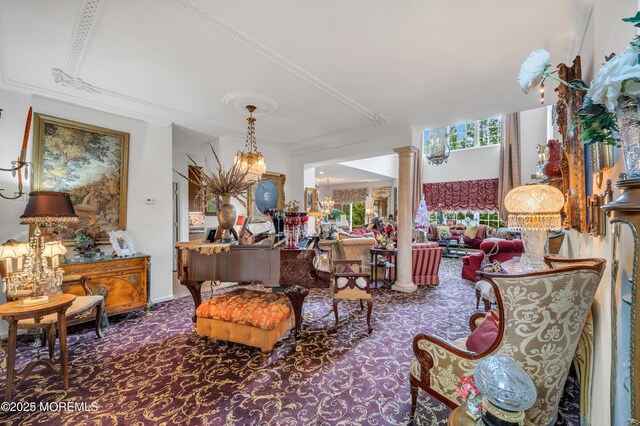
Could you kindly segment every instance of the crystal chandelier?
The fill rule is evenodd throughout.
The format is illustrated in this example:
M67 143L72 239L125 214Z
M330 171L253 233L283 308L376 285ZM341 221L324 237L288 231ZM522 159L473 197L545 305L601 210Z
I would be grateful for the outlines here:
M439 165L447 162L450 152L450 147L448 143L448 134L444 128L433 129L425 146L425 156L430 164Z
M324 199L320 204L322 210L328 213L331 209L333 209L335 205L335 201L332 199L330 195L326 195ZM327 192L329 188L329 179L327 179Z
M256 108L254 105L246 105L246 109L249 111L250 115L247 119L248 125L247 136L245 146L245 151L238 151L233 159L235 163L240 165L243 171L248 170L246 178L247 181L256 182L260 180L262 176L266 171L266 163L263 155L256 149L255 132L255 127L254 127L256 120L252 115Z

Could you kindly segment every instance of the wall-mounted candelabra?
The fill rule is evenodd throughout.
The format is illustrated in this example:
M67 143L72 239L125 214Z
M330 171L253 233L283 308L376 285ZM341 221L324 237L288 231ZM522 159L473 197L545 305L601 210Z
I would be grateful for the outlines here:
M0 188L0 197L4 199L16 199L21 197L26 194L23 190L23 179L28 181L29 175L29 168L31 167L31 163L26 161L26 153L32 117L32 109L30 106L28 113L25 129L25 132L21 148L20 154L17 160L11 161L11 168L0 168L0 171L4 171L11 172L13 177L17 176L18 182L18 191L12 196L7 196L2 193L5 190Z

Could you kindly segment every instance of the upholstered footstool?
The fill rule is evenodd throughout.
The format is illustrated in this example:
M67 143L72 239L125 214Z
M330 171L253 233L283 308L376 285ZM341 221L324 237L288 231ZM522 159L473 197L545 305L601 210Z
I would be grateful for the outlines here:
M236 290L215 296L201 304L196 311L197 318L196 325L198 336L223 340L260 348L263 353L270 353L274 344L294 326L294 314L288 299L283 293L272 293L241 289Z
M479 309L479 304L481 297L484 303L485 311L489 311L491 304L495 304L496 300L493 288L489 282L484 280L480 280L475 284L476 296L476 309Z

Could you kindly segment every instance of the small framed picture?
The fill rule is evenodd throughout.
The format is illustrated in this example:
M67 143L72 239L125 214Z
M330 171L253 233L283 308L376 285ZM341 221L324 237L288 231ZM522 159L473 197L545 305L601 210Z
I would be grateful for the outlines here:
M123 257L132 255L137 254L133 244L132 240L126 231L119 230L117 231L109 231L109 238L113 249L118 257Z
M205 232L205 236L204 243L211 243L215 242L217 235L217 228L207 228Z

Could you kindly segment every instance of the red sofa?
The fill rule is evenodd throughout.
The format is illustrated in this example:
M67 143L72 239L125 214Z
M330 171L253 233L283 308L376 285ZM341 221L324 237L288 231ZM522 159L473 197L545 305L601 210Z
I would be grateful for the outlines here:
M362 236L363 234L372 233L376 235L380 234L380 232L374 229L355 229L351 231L350 234L355 235Z
M458 225L450 226L449 231L451 235L450 239L460 240L459 239L461 235L466 245L469 248L478 249L483 241L491 235L492 230L493 229L485 225L480 225L476 230L474 239L465 235L466 229L465 225L460 224ZM431 241L438 241L438 235L436 225L429 225L427 232L427 238Z
M521 256L524 251L522 240L509 240L489 238L482 242L479 247L482 252L462 257L462 261L463 265L462 270L462 278L477 282L480 278L476 275L476 271L480 270L485 254L494 253L489 258L490 262L496 261L503 262Z

